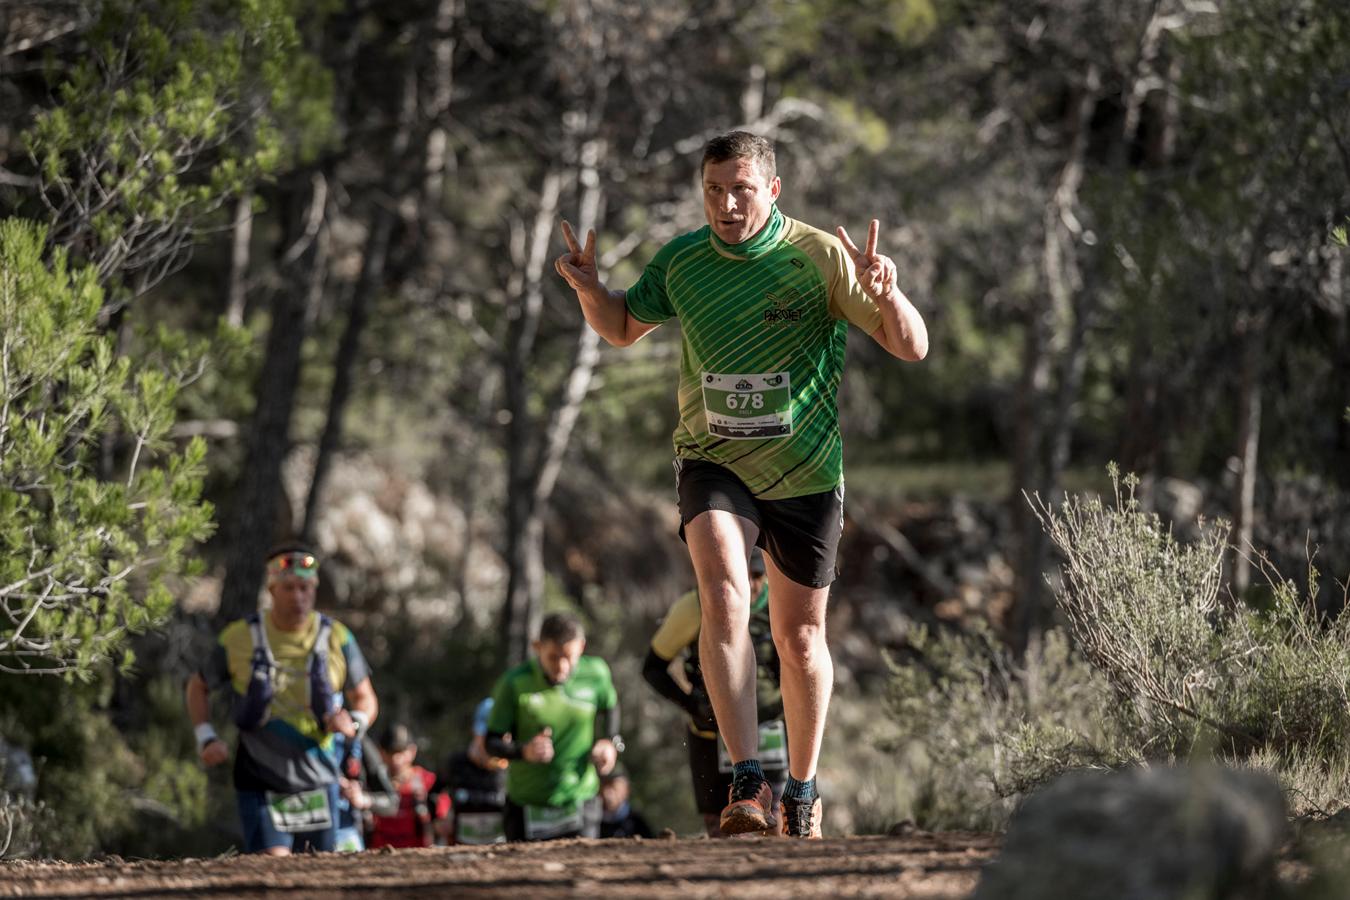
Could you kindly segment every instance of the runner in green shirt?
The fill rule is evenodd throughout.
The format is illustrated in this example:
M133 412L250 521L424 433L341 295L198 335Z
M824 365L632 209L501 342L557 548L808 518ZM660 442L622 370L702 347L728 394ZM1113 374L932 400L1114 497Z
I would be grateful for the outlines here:
M532 644L536 656L503 674L494 689L486 745L490 754L509 760L504 827L508 841L539 840L577 836L598 837L602 813L599 797L599 776L613 770L623 741L618 737L618 701L608 665L598 657L584 656L585 633L575 618L553 613L542 622L539 639Z
M719 726L736 770L720 825L724 833L773 830L800 837L819 837L821 809L814 779L832 683L831 663L825 639L825 610L842 524L843 472L836 394L841 377L848 323L859 327L896 358L916 362L926 355L929 341L923 318L899 289L895 262L877 252L879 222L872 220L863 250L839 227L835 236L790 219L775 206L782 189L771 143L744 131L716 137L705 146L701 169L706 227L674 239L657 253L631 289L610 291L598 277L593 230L581 245L567 222L562 225L568 248L554 267L576 292L586 321L613 346L629 346L669 318L680 318L682 338L678 422L674 437L681 529L696 572L701 603L700 659ZM748 627L750 604L749 549L758 544L768 557L773 635L781 660L790 778L777 810L756 754L755 663Z

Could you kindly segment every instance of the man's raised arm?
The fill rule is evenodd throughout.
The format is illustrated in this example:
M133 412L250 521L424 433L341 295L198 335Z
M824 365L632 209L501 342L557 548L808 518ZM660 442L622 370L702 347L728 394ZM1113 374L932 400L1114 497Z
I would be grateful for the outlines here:
M928 349L928 334L922 316L899 288L896 265L891 258L877 253L878 220L872 219L865 249L860 251L853 243L842 226L838 227L837 234L853 261L858 281L863 291L876 302L882 317L882 324L870 335L890 354L904 361L920 361L926 356Z
M580 246L569 223L562 221L562 233L570 251L555 259L555 269L577 294L585 319L601 338L616 347L630 346L658 326L641 322L628 313L624 290L610 291L599 279L595 250L596 236L593 229L589 230L584 247Z

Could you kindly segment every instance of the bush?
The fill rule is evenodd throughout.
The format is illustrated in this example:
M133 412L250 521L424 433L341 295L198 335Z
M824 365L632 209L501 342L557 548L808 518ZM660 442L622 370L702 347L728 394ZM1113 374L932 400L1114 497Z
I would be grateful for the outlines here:
M1119 767L1146 762L1206 758L1267 770L1283 781L1296 814L1345 806L1350 788L1350 616L1328 623L1317 614L1315 576L1311 596L1301 596L1295 583L1275 578L1267 565L1270 602L1260 610L1221 598L1226 525L1203 526L1197 542L1180 545L1154 514L1142 512L1132 493L1136 481L1112 470L1114 504L1097 497L1067 499L1058 509L1037 502L1037 513L1063 558L1059 602L1070 632L1051 631L1018 662L984 629L971 634L920 634L912 643L918 661L896 668L889 705L900 730L895 747L914 742L927 760L916 772L927 800L916 805L916 818L929 827L1001 827L1015 797L1067 770L1084 766Z
M987 830L1003 828L1017 798L1065 769L1089 765L1118 765L1126 755L1119 731L1129 718L1110 714L1104 701L1110 688L1057 629L1046 633L1019 661L983 626L968 634L948 630L933 634L920 627L909 641L914 661L896 665L886 704L899 731L888 743L916 785L912 816L922 828Z

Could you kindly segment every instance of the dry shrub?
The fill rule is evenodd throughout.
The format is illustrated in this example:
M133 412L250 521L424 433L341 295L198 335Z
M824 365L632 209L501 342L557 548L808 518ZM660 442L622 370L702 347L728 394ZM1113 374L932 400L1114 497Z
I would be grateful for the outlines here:
M1069 632L1050 631L1018 661L986 631L919 636L912 642L917 661L897 667L889 703L900 733L893 746L921 746L926 762L912 773L922 787L915 817L928 827L1000 827L1017 796L1065 770L1087 766L1113 768L1146 762L1206 758L1263 769L1282 779L1296 813L1323 812L1346 806L1350 784L1350 616L1327 622L1317 614L1315 586L1308 597L1265 565L1269 601L1256 609L1221 595L1226 525L1203 526L1197 542L1179 544L1155 515L1141 511L1132 493L1136 482L1111 469L1115 501L1073 496L1057 508L1035 502L1041 522L1063 557L1058 598Z

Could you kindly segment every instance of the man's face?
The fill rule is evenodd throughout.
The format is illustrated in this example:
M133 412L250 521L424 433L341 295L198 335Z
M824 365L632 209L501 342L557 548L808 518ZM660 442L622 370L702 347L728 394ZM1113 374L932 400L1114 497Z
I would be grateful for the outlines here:
M773 204L781 190L780 178L767 179L757 164L751 160L739 158L705 164L702 177L705 216L714 233L726 244L738 244L755 235L767 223Z
M283 621L298 621L305 618L314 608L318 578L284 575L270 580L267 587L273 603L274 616Z
M533 646L545 676L553 684L562 684L569 678L584 650L585 644L584 639L578 638L562 644L552 641L535 641Z
M612 812L620 809L630 796L630 786L627 778L618 777L605 781L601 787L601 793L603 808L606 812Z
M391 751L380 748L381 756L390 775L394 777L400 777L410 769L415 761L417 753L417 747L414 743L401 750Z

